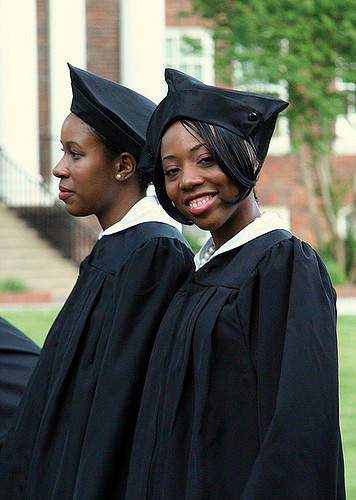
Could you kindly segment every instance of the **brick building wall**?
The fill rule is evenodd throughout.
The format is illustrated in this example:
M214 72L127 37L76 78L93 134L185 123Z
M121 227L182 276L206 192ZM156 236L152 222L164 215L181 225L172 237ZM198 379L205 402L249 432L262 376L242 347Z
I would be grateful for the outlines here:
M87 20L87 70L116 82L120 81L119 41L119 4L120 0L86 0Z
M306 241L312 245L316 244L308 211L305 191L300 173L298 169L296 160L293 155L288 155L284 156L267 156L266 160L262 168L260 178L257 184L257 194L260 205L267 206L275 206L288 207L290 214L291 228L293 233L298 237ZM345 204L352 205L352 191L351 187L356 164L356 156L334 156L332 159L332 164L340 181L350 188L344 200Z
M166 26L171 27L185 27L189 26L192 27L199 26L210 27L211 23L208 19L203 19L197 15L190 15L192 8L190 0L166 0Z
M50 162L50 142L51 144L50 129L49 100L50 99L49 90L50 89L49 82L49 9L48 0L37 0L37 23L38 45L38 81L39 103L39 130L40 172L45 182L49 182L51 173L49 168Z

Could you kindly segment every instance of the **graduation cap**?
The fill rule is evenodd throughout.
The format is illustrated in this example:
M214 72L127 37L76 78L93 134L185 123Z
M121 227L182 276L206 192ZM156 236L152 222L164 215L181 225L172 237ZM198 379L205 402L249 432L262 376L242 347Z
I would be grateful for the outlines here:
M231 131L249 142L253 148L261 164L265 159L278 114L287 107L288 103L276 97L206 85L200 81L175 69L167 68L165 72L165 78L168 85L168 91L167 95L158 106L152 116L147 133L146 144L142 160L153 163L158 151L160 138L173 121L182 118L189 118L220 126Z
M71 111L105 137L119 152L126 151L139 158L145 142L147 126L150 118L156 106L153 102L143 96L128 88L94 74L68 64L70 72L72 90L73 96L71 106ZM140 170L147 170L146 165L141 162Z

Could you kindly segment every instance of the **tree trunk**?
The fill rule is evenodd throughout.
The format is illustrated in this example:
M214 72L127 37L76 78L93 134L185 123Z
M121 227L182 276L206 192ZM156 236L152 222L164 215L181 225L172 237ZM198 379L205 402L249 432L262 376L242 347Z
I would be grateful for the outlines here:
M318 212L313 175L310 164L309 157L309 153L307 145L304 142L299 148L296 154L298 167L302 174L302 177L305 188L307 201L308 211L310 217L311 223L316 240L317 247L321 246L323 242L319 219Z
M333 244L333 251L334 257L339 266L344 270L346 269L346 255L345 240L339 233L337 225L337 216L332 202L330 189L332 184L332 179L330 161L330 155L317 152L314 156L315 170L316 170L322 205L322 210L324 214L329 234L329 239Z

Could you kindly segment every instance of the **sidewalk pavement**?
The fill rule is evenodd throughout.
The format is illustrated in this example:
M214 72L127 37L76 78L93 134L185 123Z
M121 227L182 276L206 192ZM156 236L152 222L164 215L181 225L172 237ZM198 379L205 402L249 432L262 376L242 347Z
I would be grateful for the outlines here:
M351 315L356 315L356 296L352 297L339 297L337 300L337 308L338 314Z
M54 309L58 309L58 310L62 307L63 303L57 302L46 302L44 303L0 303L0 311L13 310L23 310L34 309L41 310ZM356 296L350 296L346 297L337 297L337 308L338 314L351 315L356 315Z

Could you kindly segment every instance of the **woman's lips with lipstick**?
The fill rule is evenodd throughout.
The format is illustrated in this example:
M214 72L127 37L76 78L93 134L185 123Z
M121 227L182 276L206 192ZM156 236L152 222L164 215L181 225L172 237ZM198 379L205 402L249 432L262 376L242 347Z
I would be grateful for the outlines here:
M197 195L193 197L188 197L184 202L188 207L189 212L194 215L199 215L206 211L213 204L216 194L200 194L202 195Z
M59 199L61 200L65 200L69 195L73 193L74 192L60 186L59 187Z

